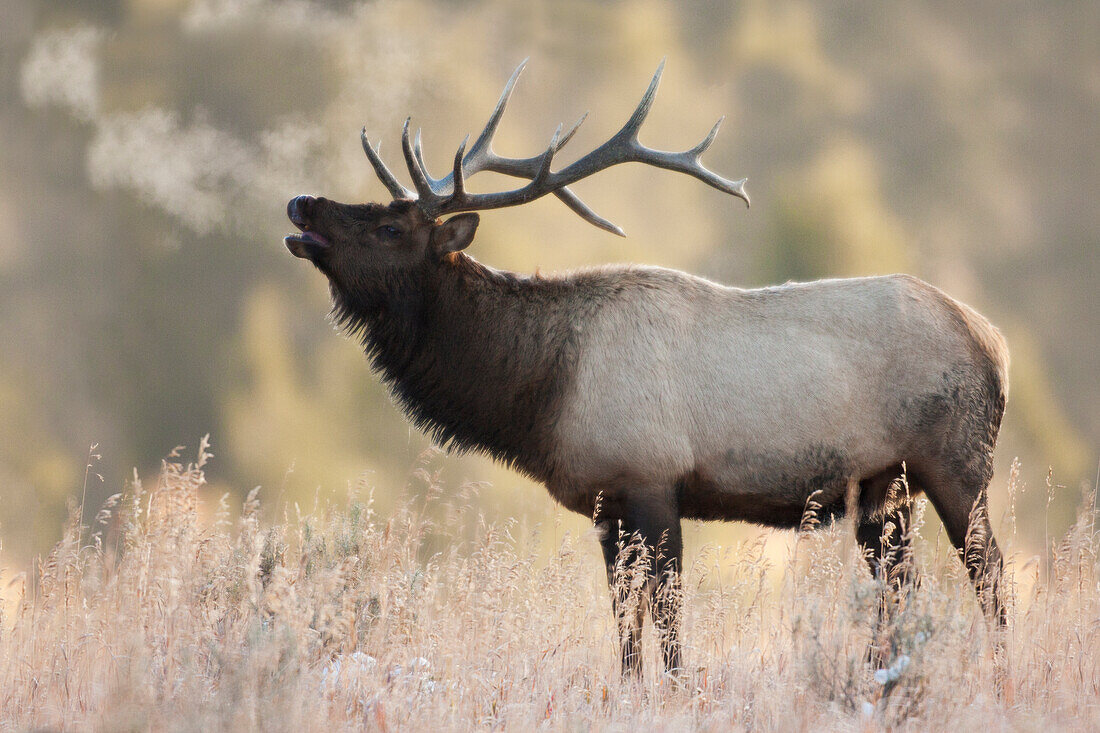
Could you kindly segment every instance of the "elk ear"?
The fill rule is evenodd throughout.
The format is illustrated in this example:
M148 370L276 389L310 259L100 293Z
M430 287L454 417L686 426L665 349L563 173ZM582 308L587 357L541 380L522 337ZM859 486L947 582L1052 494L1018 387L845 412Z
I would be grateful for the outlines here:
M455 216L434 227L431 237L433 246L443 255L464 250L472 241L480 220L478 213L464 213Z

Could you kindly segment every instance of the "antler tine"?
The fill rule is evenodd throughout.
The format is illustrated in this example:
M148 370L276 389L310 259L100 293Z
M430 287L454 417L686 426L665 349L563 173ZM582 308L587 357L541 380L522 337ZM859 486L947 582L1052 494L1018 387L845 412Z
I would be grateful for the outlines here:
M503 90L494 109L481 133L470 148L468 155L464 161L464 165L469 173L473 173L480 169L475 169L475 163L480 159L484 158L486 153L491 153L492 138L495 133L517 81L529 60L529 57L521 62L512 73Z
M440 201L440 197L436 194L431 185L426 172L420 164L413 146L410 140L409 129L411 118L407 118L404 124L402 136L402 147L407 167L417 193L417 202L426 212L433 211Z
M395 199L414 199L414 193L402 185L382 161L379 154L371 144L368 138L365 126L361 133L361 140L363 148L379 179Z
M546 150L541 157L539 168L535 176L532 180L532 184L540 184L550 176L550 170L554 154L559 148L559 142L563 125L559 124L551 138L550 142Z
M445 194L448 188L445 179L436 179L429 174L423 157L421 139L421 131L418 127L414 137L413 150L418 166L425 176L433 192L437 194Z
M558 143L556 150L560 150L570 141L581 125L587 118L589 113L590 112L585 111L581 116L565 134L561 138Z
M690 151L697 158L711 146L726 116L721 116L716 122L706 137Z
M627 236L622 228L597 214L574 194L568 187L563 187L553 192L556 197L581 218L599 228L622 237Z
M730 180L720 176L707 168L702 164L694 150L677 153L653 150L645 148L645 155L632 160L690 175L719 190L737 197L745 202L746 206L750 205L750 199L744 187L748 179Z
M452 196L455 198L460 198L465 196L463 167L463 159L466 146L469 140L469 135L467 135L460 145L456 153L454 160L452 176L453 184L453 191Z
M665 67L666 59L662 59L645 93L629 119L612 140L622 138L636 141L641 126L645 120L651 108Z

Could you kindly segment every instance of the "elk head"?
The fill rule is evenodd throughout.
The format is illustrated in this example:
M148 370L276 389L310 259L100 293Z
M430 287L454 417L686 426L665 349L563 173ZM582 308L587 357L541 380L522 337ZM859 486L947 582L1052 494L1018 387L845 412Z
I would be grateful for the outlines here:
M650 109L665 65L662 60L648 88L626 124L604 143L559 171L552 171L553 156L570 140L588 113L563 134L560 124L543 153L527 158L506 158L492 151L492 139L516 82L527 61L514 70L481 134L467 151L468 136L458 148L450 174L436 180L427 171L422 154L420 130L411 137L407 118L401 139L404 157L415 191L404 187L385 165L363 129L362 145L376 173L395 200L389 204L348 205L309 196L298 196L288 204L288 217L302 232L285 237L286 245L293 255L310 260L329 277L334 291L346 295L353 290L365 296L393 277L441 263L448 254L462 250L471 243L479 218L475 211L519 205L552 193L587 222L624 237L622 229L595 213L569 189L569 185L609 167L626 162L638 162L691 175L713 187L749 202L744 189L745 179L730 181L704 168L699 157L713 143L722 118L699 144L683 152L665 152L644 147L638 140L639 131ZM466 190L466 179L485 170L527 180L526 184L514 190L490 193L472 193ZM459 214L441 223L439 216Z

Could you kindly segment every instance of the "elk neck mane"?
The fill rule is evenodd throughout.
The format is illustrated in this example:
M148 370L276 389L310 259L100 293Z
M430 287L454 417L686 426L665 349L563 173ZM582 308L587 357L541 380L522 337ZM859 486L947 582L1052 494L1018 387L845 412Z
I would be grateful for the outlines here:
M570 277L554 278L522 275L488 268L462 253L449 255L444 262L389 278L380 294L368 297L333 286L333 318L346 332L360 340L374 368L391 389L395 399L417 428L429 433L435 442L449 450L482 452L543 482L552 475L553 432L577 354L577 319L600 298Z

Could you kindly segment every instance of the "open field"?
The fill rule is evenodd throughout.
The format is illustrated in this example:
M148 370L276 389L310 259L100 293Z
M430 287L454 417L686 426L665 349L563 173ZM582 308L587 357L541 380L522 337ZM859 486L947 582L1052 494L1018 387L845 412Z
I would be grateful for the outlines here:
M39 564L36 577L3 577L9 599L0 637L0 724L4 729L203 730L699 729L828 730L1095 729L1100 725L1100 591L1094 497L1086 497L1077 522L1043 561L1012 561L1014 599L1004 657L997 657L960 563L946 554L946 540L928 524L917 542L922 583L887 632L894 651L888 669L874 670L864 662L878 590L857 555L847 523L800 535L778 564L765 548L774 532L732 547L705 546L688 555L684 588L687 680L681 685L655 674L653 634L647 626L645 680L635 685L620 684L614 627L595 536L560 533L560 541L521 523L490 527L464 507L472 487L444 487L427 471L413 478L428 488L387 516L376 515L367 496L307 512L289 508L281 521L268 522L254 496L237 512L207 495L203 450L194 464L171 457L154 483L135 484L111 499L90 529L71 522L62 541ZM1010 513L996 529L1011 558L1016 517Z
M1100 583L1096 490L1100 482L1100 205L1100 1L1063 2L592 0L0 0L0 593L0 730L601 730L1100 731ZM880 586L858 555L850 521L798 534L739 524L685 523L684 678L659 676L656 636L646 622L643 680L624 686L599 541L589 519L556 506L543 488L485 455L438 454L355 339L334 333L328 279L287 250L289 202L302 195L385 205L399 192L374 174L360 131L404 185L403 122L432 176L451 174L459 141L476 142L520 60L530 59L497 129L493 152L515 159L545 151L557 125L586 120L546 170L555 177L622 128L664 58L668 62L638 143L683 151L725 119L703 158L708 170L747 182L752 209L692 177L635 163L573 182L572 192L629 237L598 229L553 196L484 212L468 254L487 267L528 278L621 264L666 267L739 288L907 272L969 305L1001 330L1011 351L1011 395L999 435L988 511L1008 565L1009 627L993 637L934 511L921 508L914 559L922 582L884 633L874 631ZM439 372L422 393L450 384L467 397L479 386L502 407L467 400L490 433L559 414L566 390L548 388L585 364L636 367L579 394L594 398L621 389L623 407L661 399L648 375L682 358L714 366L751 361L725 352L704 360L718 306L684 319L663 308L606 329L601 358L579 358L587 305L558 318L568 348L546 350L552 331L484 315L434 340L393 329L400 350L419 345ZM769 369L711 391L689 423L700 432L718 430L702 413L751 401L779 429L763 391L839 434L868 424L867 367L846 371L845 418L817 410L837 360L817 348L775 362L805 375L782 390ZM518 402L481 364L517 364L526 352L548 355L545 378L523 378ZM881 329L903 367L938 357L923 332ZM468 182L475 195L515 188L520 179L486 170ZM674 349L653 349L652 327L680 333L694 319L700 332ZM179 439L214 433L218 458L189 449L160 460ZM852 329L856 312L836 311L812 343ZM777 320L761 344L793 337ZM889 650L885 661L865 662L868 645ZM825 448L824 430L795 430ZM606 438L575 441L580 456ZM533 409L540 391L555 409Z

